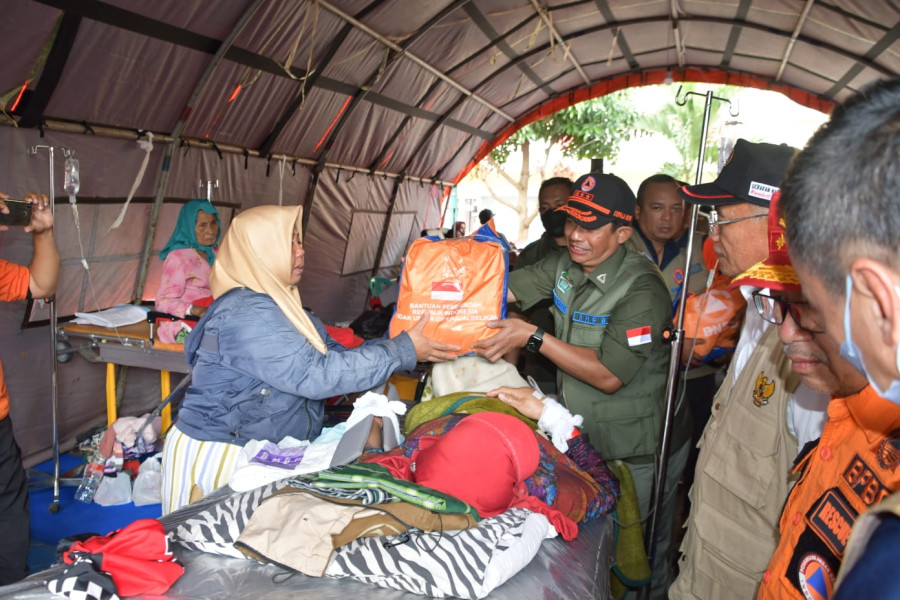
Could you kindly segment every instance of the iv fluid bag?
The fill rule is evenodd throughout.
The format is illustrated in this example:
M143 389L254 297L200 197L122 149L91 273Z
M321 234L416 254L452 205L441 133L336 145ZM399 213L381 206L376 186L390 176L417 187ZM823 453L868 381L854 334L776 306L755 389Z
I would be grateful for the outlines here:
M73 158L68 158L65 162L64 191L68 194L70 201L74 201L75 195L79 192L80 186L79 161Z

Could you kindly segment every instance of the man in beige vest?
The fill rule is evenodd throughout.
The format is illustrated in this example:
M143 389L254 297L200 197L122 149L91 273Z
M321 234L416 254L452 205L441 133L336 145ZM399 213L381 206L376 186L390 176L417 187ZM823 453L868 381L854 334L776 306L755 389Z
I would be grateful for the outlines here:
M830 121L818 131L796 160L785 182L782 204L790 256L810 304L824 315L827 333L841 344L841 354L865 373L873 389L884 398L900 405L900 214L900 77L873 82L833 111ZM896 566L900 543L900 496L896 493L857 519L850 536L833 598L900 598L900 573ZM897 455L900 439L885 447L888 456Z
M748 310L728 375L714 400L711 416L703 435L691 494L691 508L676 581L670 589L670 598L716 600L753 598L776 545L780 512L791 485L789 480L791 464L804 444L819 437L829 396L798 385L789 360L783 353L777 330L753 311ZM778 188L795 150L789 147L738 140L731 156L714 183L683 187L680 191L688 202L710 205L710 230L722 272L735 277L768 257L767 221L769 202ZM741 290L747 299L757 288L743 285Z

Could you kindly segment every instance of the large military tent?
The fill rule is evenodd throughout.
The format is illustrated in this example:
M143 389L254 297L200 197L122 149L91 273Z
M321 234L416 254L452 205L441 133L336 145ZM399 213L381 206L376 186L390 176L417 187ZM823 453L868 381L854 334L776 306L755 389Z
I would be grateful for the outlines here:
M227 221L233 211L268 202L305 205L307 266L302 287L303 301L326 321L348 320L363 310L370 276L396 277L405 247L423 228L439 226L449 190L495 145L524 125L571 104L627 87L674 81L729 83L779 91L800 103L825 112L871 80L900 73L900 7L890 0L231 0L4 0L0 30L0 96L0 189L18 198L31 189L48 193L54 171L58 240L63 262L56 308L61 316L154 297L159 274L158 250L165 244L182 201L205 194L205 182L218 181L211 193ZM32 462L51 448L51 349L46 307L21 303L0 305L0 348L18 441ZM78 357L59 367L60 432L64 442L102 417L104 369ZM153 405L159 394L155 373L133 368L124 395L137 406ZM77 223L62 188L64 159L72 151L82 167ZM11 231L0 235L0 258L27 264L31 250L29 235ZM132 193L121 227L110 228Z

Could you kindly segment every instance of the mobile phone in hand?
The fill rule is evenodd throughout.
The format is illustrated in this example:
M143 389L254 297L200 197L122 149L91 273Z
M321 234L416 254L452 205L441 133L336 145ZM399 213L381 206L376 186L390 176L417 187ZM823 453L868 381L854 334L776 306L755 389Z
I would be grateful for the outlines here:
M0 212L0 225L11 226L26 226L31 223L32 215L32 203L24 200L4 199L0 199L6 205L9 210L8 214Z

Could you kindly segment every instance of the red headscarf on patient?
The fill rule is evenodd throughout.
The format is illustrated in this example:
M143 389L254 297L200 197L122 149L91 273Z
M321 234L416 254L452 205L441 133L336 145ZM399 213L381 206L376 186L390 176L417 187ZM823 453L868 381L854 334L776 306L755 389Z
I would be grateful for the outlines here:
M464 417L453 429L441 436L420 438L419 450L410 457L396 456L372 457L366 462L376 462L388 468L394 477L412 481L453 496L471 505L481 517L495 516L513 507L522 507L545 515L567 541L577 536L577 525L567 516L538 499L529 495L524 481L536 471L539 460L539 451L534 432L524 423L515 417L501 413L483 412Z

